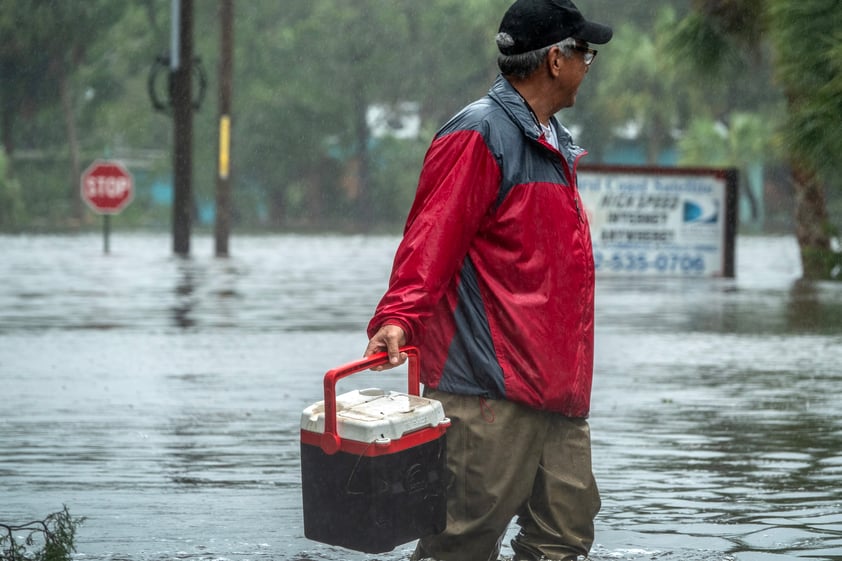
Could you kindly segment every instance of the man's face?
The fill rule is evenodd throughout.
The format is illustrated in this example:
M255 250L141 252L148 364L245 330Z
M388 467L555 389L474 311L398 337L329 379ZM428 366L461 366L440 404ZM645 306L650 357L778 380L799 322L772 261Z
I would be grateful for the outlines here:
M549 54L556 57L556 65L559 71L556 77L558 84L558 103L560 109L573 106L580 86L589 69L589 65L593 62L596 52L588 47L587 43L579 41L574 49L572 56L567 59L561 49L556 48Z

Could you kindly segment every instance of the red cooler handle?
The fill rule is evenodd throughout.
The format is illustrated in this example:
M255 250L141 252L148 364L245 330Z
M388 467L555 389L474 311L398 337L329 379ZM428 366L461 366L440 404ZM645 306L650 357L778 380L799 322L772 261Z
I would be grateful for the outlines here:
M382 352L338 367L330 370L324 375L324 391L325 425L321 440L321 448L326 454L333 455L341 448L341 439L338 435L336 413L336 381L358 372L389 363L389 357L387 352ZM400 352L408 354L408 394L420 396L420 361L417 347L408 346L400 348Z

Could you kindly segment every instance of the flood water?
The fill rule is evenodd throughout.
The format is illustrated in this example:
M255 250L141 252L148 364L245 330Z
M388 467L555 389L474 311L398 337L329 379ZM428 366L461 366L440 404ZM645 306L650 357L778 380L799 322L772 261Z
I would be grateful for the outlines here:
M299 453L299 419L302 409L320 399L323 372L360 356L365 346L365 325L385 286L397 237L293 236L233 237L230 260L213 259L211 238L194 235L192 259L172 258L169 236L116 233L105 256L100 236L0 236L0 523L29 522L68 506L72 515L88 518L78 530L76 559L121 561L194 560L405 560L413 544L379 556L368 556L312 542L303 538ZM595 383L591 421L595 472L604 498L592 560L842 560L842 284L802 284L797 247L791 237L740 237L736 279L598 279ZM340 382L340 391L372 386L404 390L405 372L361 373Z

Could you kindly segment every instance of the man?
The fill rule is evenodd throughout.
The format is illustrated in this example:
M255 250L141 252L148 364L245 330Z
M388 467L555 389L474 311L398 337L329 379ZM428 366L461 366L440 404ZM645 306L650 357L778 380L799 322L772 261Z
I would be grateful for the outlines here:
M516 560L574 560L590 551L600 499L591 468L588 417L593 364L594 268L588 222L576 186L576 165L585 153L553 115L574 104L579 87L597 53L587 45L607 43L613 35L609 27L587 21L570 0L517 0L504 15L497 37L501 73L487 95L463 109L438 132L426 156L416 194L396 256L388 289L369 324L366 356L388 350L391 368L407 359L398 347L408 344L419 346L425 395L441 401L452 425L447 434L449 483L447 528L440 534L421 539L412 558L448 561L496 561L509 522L516 516L520 531L512 541Z

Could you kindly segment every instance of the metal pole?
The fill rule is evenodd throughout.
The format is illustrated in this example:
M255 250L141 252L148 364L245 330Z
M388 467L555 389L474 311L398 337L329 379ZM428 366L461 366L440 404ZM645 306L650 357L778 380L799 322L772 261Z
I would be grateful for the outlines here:
M110 254L110 229L111 215L105 214L103 217L103 244L104 254Z
M229 253L229 244L231 213L230 154L231 136L231 121L233 26L233 0L220 0L219 9L219 16L221 29L220 38L219 87L219 160L216 190L215 239L215 253L217 257L227 257Z
M181 30L180 25L180 12L181 4L180 0L172 0L171 5L171 29L170 68L173 73L180 68L180 42L179 38Z
M192 185L192 108L193 39L192 34L193 12L193 0L174 0L178 5L178 48L171 58L178 61L178 65L171 73L171 93L174 127L173 172L174 176L173 227L173 250L177 255L186 256L190 254L190 234L192 222L192 206L193 202Z

